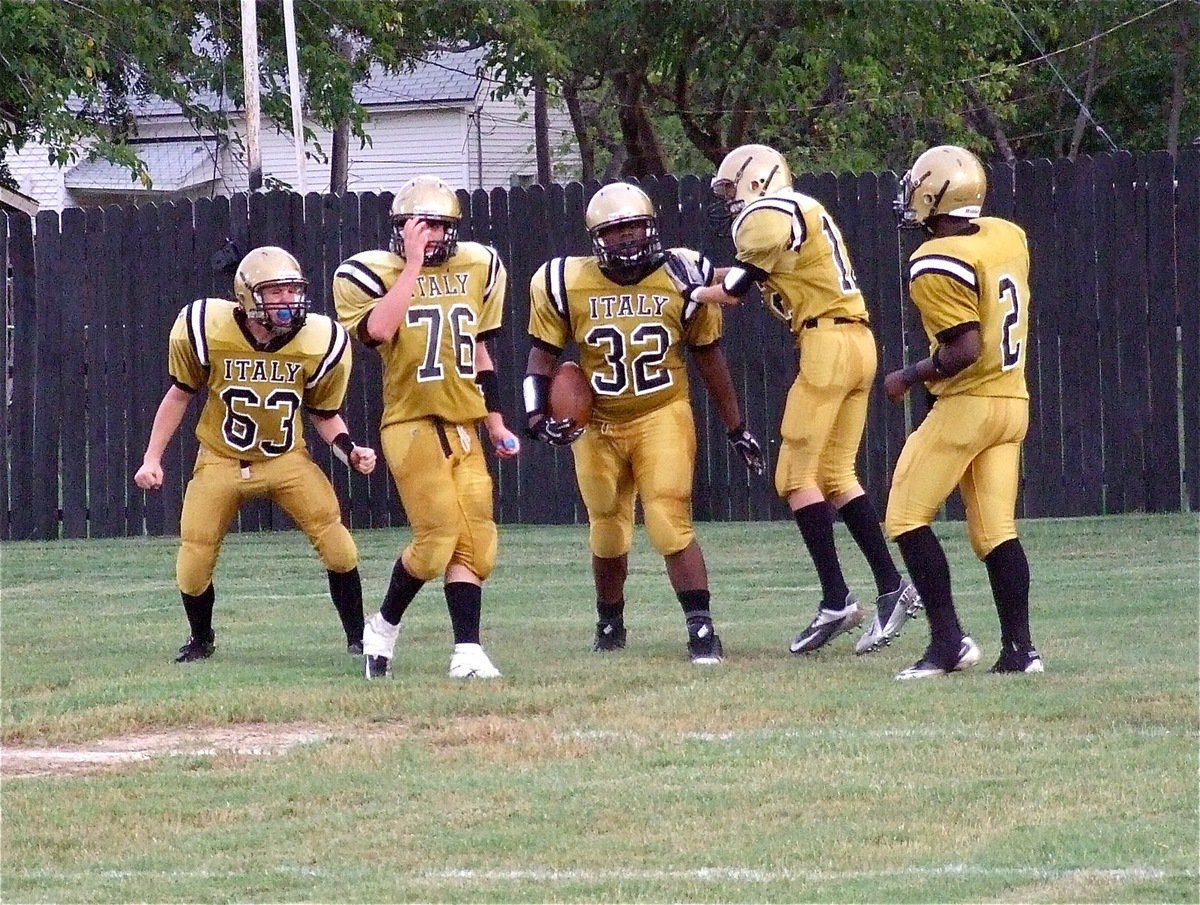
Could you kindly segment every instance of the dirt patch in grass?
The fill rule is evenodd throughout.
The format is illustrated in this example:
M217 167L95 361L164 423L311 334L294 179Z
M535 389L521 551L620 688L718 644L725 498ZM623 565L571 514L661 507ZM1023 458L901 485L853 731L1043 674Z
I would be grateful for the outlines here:
M167 756L202 756L229 755L245 757L265 757L280 756L299 746L324 741L337 733L327 727L302 724L279 725L253 724L240 726L205 729L188 729L127 735L92 741L84 745L40 748L13 746L0 747L0 779L49 776L72 776L91 773Z

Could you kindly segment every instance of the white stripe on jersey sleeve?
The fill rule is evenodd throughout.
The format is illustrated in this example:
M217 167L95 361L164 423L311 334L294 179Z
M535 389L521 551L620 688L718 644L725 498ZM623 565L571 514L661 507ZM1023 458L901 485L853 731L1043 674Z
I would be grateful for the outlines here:
M499 258L495 250L485 245L485 248L489 255L489 263L486 283L483 294L484 299L489 298L495 287L496 281L499 271Z
M198 299L189 306L189 318L190 332L198 362L205 368L209 367L209 354L206 331L206 299Z
M329 349L314 374L306 383L306 389L312 389L336 366L344 353L349 340L347 331L338 322L332 322L333 332Z
M940 255L932 255L915 260L911 263L909 278L910 282L925 273L937 273L951 277L977 291L978 287L977 275L973 267L960 260Z
M565 258L556 258L547 263L547 271L549 279L549 291L550 299L560 317L565 321L569 321L569 312L565 284Z
M381 277L363 263L355 260L349 260L342 263L335 271L334 278L344 278L358 286L369 296L373 298L380 298L386 293L387 288Z

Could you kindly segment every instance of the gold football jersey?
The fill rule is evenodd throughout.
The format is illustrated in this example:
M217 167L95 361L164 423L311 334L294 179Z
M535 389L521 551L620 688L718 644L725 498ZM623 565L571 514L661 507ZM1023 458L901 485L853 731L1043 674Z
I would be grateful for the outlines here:
M621 285L606 278L594 257L561 257L545 262L531 278L529 335L542 344L562 351L572 339L579 347L580 363L595 393L593 419L620 423L648 413L689 394L687 370L681 346L705 347L719 340L722 333L722 314L719 306L685 302L662 265L635 285ZM704 280L712 280L713 264L691 249L673 249L697 262Z
M938 347L937 335L967 322L980 324L982 352L977 362L954 376L927 384L935 395L962 394L1028 398L1025 374L1026 351L1030 310L1029 272L1030 262L1025 233L1019 226L999 218L986 217L973 220L978 229L970 234L931 239L923 243L909 259L909 292L920 312L933 354Z
M383 413L382 426L427 417L436 417L452 423L473 422L487 415L482 393L475 381L475 344L500 331L508 275L496 251L487 245L459 241L456 253L443 264L423 266L404 320L393 339L378 346L384 365ZM364 338L366 317L397 280L404 267L404 259L388 251L368 251L351 256L336 269L333 282L334 301L339 321L354 335Z
M235 314L240 308L235 302L205 297L182 308L169 338L169 372L177 384L196 392L207 385L209 392L195 432L202 445L218 454L249 461L263 461L306 446L300 410L335 413L342 407L353 362L348 333L328 316L309 314L300 330L285 341L272 340L266 350L259 348Z
M851 318L869 321L864 297L858 287L849 253L837 225L819 201L792 190L783 190L753 201L745 207L733 222L732 231L738 260L769 274L762 287L765 304L772 314L787 323L798 339L803 321L815 318Z

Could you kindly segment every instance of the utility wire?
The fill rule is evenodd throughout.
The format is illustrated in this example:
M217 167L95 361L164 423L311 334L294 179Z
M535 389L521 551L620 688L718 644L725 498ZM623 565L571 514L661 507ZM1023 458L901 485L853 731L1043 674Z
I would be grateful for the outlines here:
M1066 92L1076 103L1085 117L1108 143L1113 151L1118 151L1119 147L1099 122L1095 120L1087 104L1078 97L1062 74L1033 34L1024 24L1006 0L1001 0L1001 3L1048 65Z

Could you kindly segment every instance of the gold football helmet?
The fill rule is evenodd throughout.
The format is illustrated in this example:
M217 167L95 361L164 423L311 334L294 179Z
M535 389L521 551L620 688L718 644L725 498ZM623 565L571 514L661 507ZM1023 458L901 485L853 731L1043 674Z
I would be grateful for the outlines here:
M624 284L635 283L663 262L664 254L660 238L656 211L651 200L643 190L629 183L616 182L602 187L591 199L585 212L585 223L592 240L594 254L602 271L613 281Z
M304 324L307 312L306 288L308 283L296 258L282 247L264 246L251 250L238 265L234 279L234 290L236 298L249 319L257 322L278 335L298 329ZM293 286L296 290L293 298L284 304L264 302L263 291L271 286Z
M791 170L784 156L769 146L758 144L747 144L734 149L725 156L711 182L712 192L723 201L729 214L735 217L747 203L765 195L793 187L793 178Z
M976 156L962 147L945 145L931 148L920 155L909 170L901 177L897 199L893 204L901 228L913 228L925 226L930 218L940 215L973 218L980 216L987 186L984 168Z
M442 179L428 175L422 175L408 181L396 192L391 208L390 218L393 228L390 251L402 257L404 253L403 226L412 217L443 224L445 228L444 238L437 242L431 242L426 249L424 264L434 265L443 263L455 254L458 237L458 229L462 214L457 194Z

